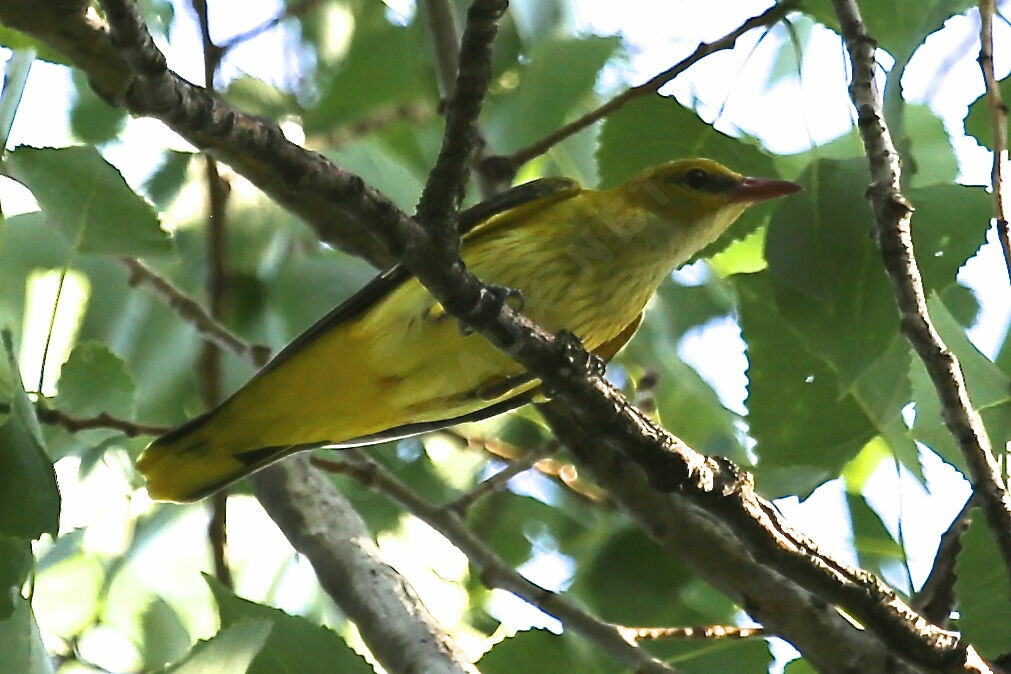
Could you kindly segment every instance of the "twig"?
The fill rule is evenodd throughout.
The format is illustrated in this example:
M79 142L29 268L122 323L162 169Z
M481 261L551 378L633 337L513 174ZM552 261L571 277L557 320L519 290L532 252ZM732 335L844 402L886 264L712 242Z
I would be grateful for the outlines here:
M242 43L254 38L273 29L285 20L310 11L320 4L320 0L305 0L301 2L288 4L284 9L270 19L244 32L238 34L221 43L220 48L222 56Z
M578 470L571 462L558 460L553 458L540 458L531 467L540 474L557 481L575 495L593 503L600 504L608 503L609 499L607 493L591 481L582 477ZM526 454L522 454L513 447L505 443L501 443L492 439L474 440L463 437L464 442L480 445L483 451L497 458L511 463L523 460Z
M206 233L208 270L206 284L210 317L219 324L223 314L223 304L227 283L225 260L227 254L226 225L228 192L213 158L205 155L206 180L208 197L208 208ZM227 512L228 488L215 492L209 502L211 513L207 528L208 541L211 547L215 576L226 588L233 589L234 583L227 557ZM204 341L201 357L200 378L203 402L208 410L219 404L221 397L221 350L214 342ZM204 66L205 89L214 91L214 79L225 51L213 43L210 34L207 0L191 0L192 7L197 16L201 36Z
M313 457L311 462L329 471L345 474L390 497L413 515L438 531L463 552L480 571L480 579L487 587L507 590L547 613L625 663L637 667L636 672L670 672L675 671L643 650L630 643L618 627L600 620L561 596L527 580L501 559L465 526L454 511L429 504L382 467L371 460L360 450L348 449L342 453L352 461L335 461Z
M439 90L443 101L449 101L452 97L460 59L460 40L456 23L454 9L450 0L423 0L422 4L427 15L427 21L435 56ZM495 178L482 168L482 162L489 144L479 125L475 124L474 129L476 147L471 164L478 166L477 177L478 189L483 198L489 198L498 192L503 186L498 183Z
M783 18L800 4L798 0L784 0L760 14L749 19L728 34L710 43L701 42L693 53L676 64L639 85L632 87L598 107L540 140L505 157L503 162L503 157L490 157L488 161L508 165L514 172L526 162L545 153L549 149L563 140L588 127L619 109L634 99L656 93L660 88L703 58L718 51L732 49L742 35L756 28L771 26Z
M971 512L979 504L973 493L941 537L929 575L920 590L914 595L911 604L933 623L943 627L948 625L952 611L956 609L957 598L955 592L957 558L962 549L962 537L968 529L971 521Z
M245 342L212 317L198 302L139 260L131 258L121 258L130 272L128 280L129 284L136 287L146 287L167 304L186 322L193 326L202 337L218 345L228 349L236 355L259 367L269 360L271 352L269 347Z
M464 515L466 511L483 498L504 488L512 478L530 469L535 465L558 450L558 443L550 443L544 447L536 450L530 451L522 457L510 462L504 469L486 479L445 507L460 516Z
M664 639L679 640L741 640L771 636L763 627L744 627L728 625L701 625L688 627L632 627L622 626L618 628L630 641L635 642L648 640L652 641Z
M940 400L944 421L965 456L971 478L1004 561L1007 573L1011 578L1011 502L980 417L972 406L959 362L936 331L929 315L920 272L914 255L910 229L912 207L900 191L900 164L881 110L881 103L873 83L875 42L867 33L855 0L833 0L851 62L853 77L849 91L858 115L858 126L868 159L872 182L868 193L877 221L875 237L895 293L901 318L900 328L925 365Z
M993 30L992 26L995 7L995 0L980 0L979 11L981 22L980 37L981 47L978 59L984 78L993 134L993 159L991 179L995 208L995 225L1003 252L1008 276L1011 282L1011 228L1008 221L1005 199L1005 179L1008 160L1008 136L1007 131L1008 109L1002 99L999 84L995 75L993 59Z
M445 250L455 251L460 243L453 224L453 217L462 201L473 155L478 144L476 123L491 77L491 61L492 45L497 33L499 20L508 5L507 0L474 0L469 9L461 42L456 79L447 108L446 125L440 153L423 190L416 209L415 219L428 228L431 236L442 244Z
M43 423L59 426L73 433L97 429L107 429L119 431L126 436L131 438L145 435L150 436L159 436L169 431L172 427L136 423L113 416L105 412L89 417L77 417L69 415L59 410L40 405L35 408L38 419ZM0 403L0 412L4 411L5 404Z
M447 0L421 0L425 11L432 40L437 69L439 88L443 99L448 100L452 95L458 69L460 45L454 12L451 3Z

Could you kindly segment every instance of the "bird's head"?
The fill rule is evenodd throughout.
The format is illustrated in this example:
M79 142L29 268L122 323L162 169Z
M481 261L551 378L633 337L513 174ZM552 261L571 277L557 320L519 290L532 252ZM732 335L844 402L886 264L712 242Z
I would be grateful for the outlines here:
M697 158L671 161L651 168L633 177L617 189L626 200L672 224L693 229L703 238L714 239L735 221L747 208L756 203L802 190L801 185L785 180L747 177L737 173L712 160Z

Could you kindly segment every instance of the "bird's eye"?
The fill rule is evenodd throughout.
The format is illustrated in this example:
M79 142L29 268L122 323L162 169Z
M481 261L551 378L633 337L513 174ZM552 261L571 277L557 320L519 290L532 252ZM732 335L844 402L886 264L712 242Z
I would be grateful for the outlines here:
M684 181L687 186L694 189L700 189L706 185L708 179L708 175L703 169L692 169L684 175Z

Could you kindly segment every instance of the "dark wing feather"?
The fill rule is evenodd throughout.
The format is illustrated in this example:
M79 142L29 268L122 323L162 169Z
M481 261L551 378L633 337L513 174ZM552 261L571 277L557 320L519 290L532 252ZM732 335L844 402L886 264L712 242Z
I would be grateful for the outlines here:
M412 278L412 274L400 265L396 265L379 274L355 294L330 311L281 350L258 374L262 374L273 370L307 345L337 325L360 316L406 281ZM546 200L545 205L561 198L569 198L580 190L578 183L566 178L543 178L514 187L459 213L457 218L459 234L465 234L490 218L503 212L541 200Z

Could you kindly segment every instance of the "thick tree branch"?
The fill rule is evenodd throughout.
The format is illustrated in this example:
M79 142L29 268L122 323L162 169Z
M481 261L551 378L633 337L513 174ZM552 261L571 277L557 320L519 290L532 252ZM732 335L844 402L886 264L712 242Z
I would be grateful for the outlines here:
M900 163L881 109L881 102L874 85L874 51L877 44L867 32L855 0L833 0L851 62L852 74L850 94L858 115L857 123L868 159L872 182L868 194L876 219L875 237L898 304L901 330L924 363L941 403L943 419L965 458L973 484L1003 559L1007 573L1011 578L1011 498L1003 481L981 418L972 405L959 361L946 346L930 318L920 272L914 254L910 227L913 208L900 191Z
M294 547L309 559L323 588L357 626L364 640L386 671L393 673L423 672L476 674L477 670L459 650L430 614L407 582L385 562L364 522L330 480L311 466L307 454L294 456L251 477L256 496Z
M999 85L994 71L993 52L993 19L995 11L995 0L980 0L979 9L981 23L980 38L981 46L979 60L984 79L993 135L993 160L991 178L995 208L995 224L1003 252L1008 276L1011 281L1011 226L1008 221L1005 192L1008 160L1008 135L1007 131L1008 109L1002 98Z
M554 402L541 406L542 413L582 466L594 474L598 481L662 548L737 602L770 633L779 635L798 648L820 673L890 674L894 672L990 672L971 649L957 643L956 635L938 630L914 614L887 588L869 574L841 564L821 553L807 538L787 527L772 504L755 495L750 484L729 485L719 471L706 475L709 466L701 465L699 479L712 479L708 499L688 488L667 494L650 487L652 472L630 469L623 453L604 442L562 406ZM870 630L857 627L832 605L836 603Z
M636 672L662 674L676 671L633 644L618 626L602 621L563 597L526 579L500 558L463 523L454 509L436 506L425 501L378 464L372 461L359 450L343 450L352 461L334 461L315 459L315 463L331 472L346 474L390 497L413 515L441 533L466 555L469 561L479 570L481 581L488 587L509 591L557 619L626 664L636 667Z

